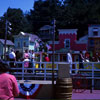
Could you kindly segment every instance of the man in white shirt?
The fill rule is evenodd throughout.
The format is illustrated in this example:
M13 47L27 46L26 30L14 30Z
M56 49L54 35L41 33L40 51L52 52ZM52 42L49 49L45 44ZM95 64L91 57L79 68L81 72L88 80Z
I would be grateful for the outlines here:
M72 73L71 69L72 71L72 58L71 51L68 51L67 56L67 61L70 65L70 75Z
M14 61L16 60L16 56L14 51L13 48L9 54L9 59L11 62L10 63L10 67L14 67Z

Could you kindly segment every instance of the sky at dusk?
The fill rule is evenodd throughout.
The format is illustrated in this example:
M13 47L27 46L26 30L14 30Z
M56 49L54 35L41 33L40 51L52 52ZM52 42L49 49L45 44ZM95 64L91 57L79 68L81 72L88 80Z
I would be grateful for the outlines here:
M13 8L19 8L24 12L30 11L30 9L33 9L33 5L35 0L0 0L0 16L4 16L2 15L7 11L8 7Z

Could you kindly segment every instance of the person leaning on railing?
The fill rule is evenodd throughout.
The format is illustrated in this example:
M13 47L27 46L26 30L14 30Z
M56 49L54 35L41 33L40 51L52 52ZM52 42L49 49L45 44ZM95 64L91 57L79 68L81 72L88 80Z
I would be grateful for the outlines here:
M9 70L10 69L9 66L2 61L0 59L0 100L14 100L14 96L15 97L19 95L19 91L17 83L15 76L12 75L7 73Z

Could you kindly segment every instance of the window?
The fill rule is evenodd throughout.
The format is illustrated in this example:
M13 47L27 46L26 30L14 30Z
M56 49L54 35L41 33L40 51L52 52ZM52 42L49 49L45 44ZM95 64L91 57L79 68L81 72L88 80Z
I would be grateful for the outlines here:
M66 39L64 43L65 48L68 48L69 50L70 46L70 39Z
M90 40L90 46L94 46L94 40Z
M17 45L18 45L19 48L20 46L20 42L19 41Z
M94 36L98 36L98 32L96 31L94 31L93 34Z
M94 36L98 36L98 28L93 28L93 34Z
M23 46L26 47L26 42L23 42Z

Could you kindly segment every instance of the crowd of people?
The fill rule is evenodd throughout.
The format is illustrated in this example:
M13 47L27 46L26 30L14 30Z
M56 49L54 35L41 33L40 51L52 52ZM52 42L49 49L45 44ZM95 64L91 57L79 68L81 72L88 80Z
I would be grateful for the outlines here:
M97 53L85 52L84 54L81 50L78 55L78 60L77 60L79 63L79 69L84 69L84 62L100 62L100 57L99 53L95 52ZM70 64L70 70L72 68L72 64L74 61L73 62L72 52L70 51L69 50L66 56L68 58L66 58L68 63ZM71 73L71 72L70 71L70 73Z
M15 52L13 48L9 54L8 61L10 61L10 67L15 67L14 62L15 61L24 61L24 66L25 68L34 66L36 65L32 62L36 61L39 61L40 59L40 57L36 57L36 52L35 54L34 50L30 50L26 49L23 53L22 56L19 52ZM49 62L50 60L48 56L48 54L44 53L46 54L42 55L43 56L42 59L44 61ZM21 56L20 57L20 55L21 55ZM37 60L37 58L38 58L38 59Z
M9 61L11 61L10 66L13 67L14 67L14 61L24 61L25 63L24 62L24 67L33 66L32 63L29 62L33 62L36 61L36 58L34 50L30 50L26 49L23 54L19 54L21 53L18 51L15 52L13 48L9 54ZM83 68L83 66L82 62L99 62L100 61L100 57L99 53L91 54L90 52L86 52L84 53L81 51L80 50L78 60L80 63L81 68ZM67 58L68 62L72 63L72 59L71 55L72 57L71 52L68 52L66 56L67 56ZM48 58L48 54L45 54L43 58L44 60L42 61L48 61L46 62L50 61L49 56Z
M79 61L82 60L82 62L100 62L100 56L98 52L94 53L87 52L83 53L84 52L80 51L79 56Z

